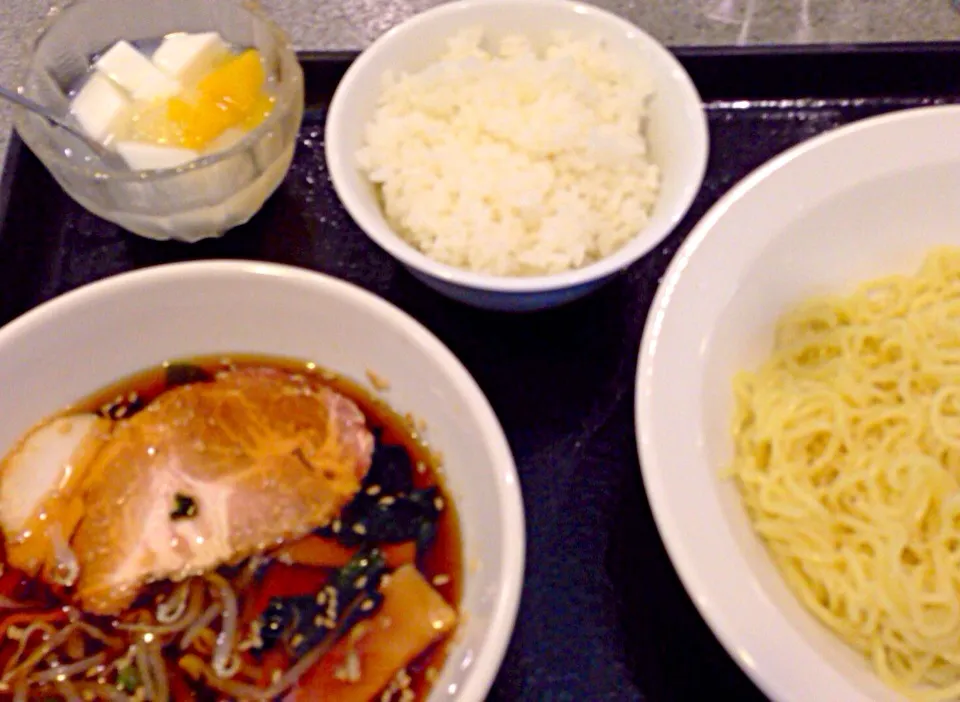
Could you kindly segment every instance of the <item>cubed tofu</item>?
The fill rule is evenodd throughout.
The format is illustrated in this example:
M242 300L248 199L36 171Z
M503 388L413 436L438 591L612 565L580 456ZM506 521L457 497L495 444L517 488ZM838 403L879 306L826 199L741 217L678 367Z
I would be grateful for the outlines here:
M118 124L122 122L131 107L130 99L122 89L102 74L93 73L71 102L70 111L87 135L100 143L108 143L113 135Z
M218 32L195 33L179 33L168 35L154 54L152 60L155 66L169 76L186 85L197 81L216 67L229 53L229 48Z
M169 98L181 92L181 84L156 67L153 62L126 41L120 41L99 58L95 65L96 70L108 77L125 90L137 101L142 101Z
M116 144L117 151L132 170L154 170L174 168L184 165L198 158L199 154L192 150L176 147L159 145L142 142L130 141L123 141Z

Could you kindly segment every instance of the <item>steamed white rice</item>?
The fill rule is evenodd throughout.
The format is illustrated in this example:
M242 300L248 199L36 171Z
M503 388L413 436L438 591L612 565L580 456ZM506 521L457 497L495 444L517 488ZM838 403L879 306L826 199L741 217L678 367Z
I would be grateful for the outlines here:
M496 47L485 46L481 28L457 34L437 62L417 73L385 75L378 107L366 130L366 143L357 155L361 169L378 188L386 217L401 237L436 261L479 272L513 276L547 274L580 267L612 254L645 227L659 191L660 170L650 162L644 132L647 103L653 91L649 78L627 70L598 39L555 34L544 51L537 51L524 36L507 36Z

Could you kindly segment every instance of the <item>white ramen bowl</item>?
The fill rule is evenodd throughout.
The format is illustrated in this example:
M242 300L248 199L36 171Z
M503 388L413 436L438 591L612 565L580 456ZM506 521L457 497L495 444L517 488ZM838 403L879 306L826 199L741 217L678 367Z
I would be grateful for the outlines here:
M467 565L461 607L466 614L450 648L448 658L429 699L433 702L449 700L483 701L502 660L515 620L523 574L525 535L521 495L513 458L499 423L477 384L447 348L412 318L366 291L326 276L284 266L239 261L176 264L125 274L79 289L36 308L0 330L0 417L0 451L5 452L26 429L43 417L127 375L173 358L244 352L292 357L312 361L365 384L368 369L391 383L384 397L399 412L410 412L427 422L427 440L443 453L447 484L458 510Z
M381 36L367 48L345 74L333 97L326 121L325 150L332 184L350 216L372 240L409 269L419 280L453 299L483 308L510 311L528 311L556 306L590 293L658 245L680 222L696 196L705 172L708 153L708 126L698 92L688 74L670 51L641 29L613 14L588 4L563 0L454 0L417 15ZM381 81L385 71L417 71L431 64L446 49L446 41L463 30L482 26L493 41L512 34L528 35L535 46L545 44L554 30L568 31L576 37L599 35L624 66L650 76L656 88L649 106L646 134L652 159L661 169L661 191L648 224L614 254L579 269L554 274L525 277L497 276L465 270L435 261L405 241L395 232L385 217L375 189L360 171L355 155L364 143L366 124L374 113L381 90Z
M794 598L753 532L733 482L721 482L718 473L731 459L732 377L737 370L756 367L772 350L774 321L791 305L823 292L849 292L860 281L895 272L915 272L929 248L960 241L960 107L937 107L900 112L859 122L803 143L755 171L720 201L696 227L671 264L649 314L641 351L636 390L636 422L645 488L663 540L688 593L728 652L770 698L778 702L891 702L902 698L883 685L867 660L841 642Z

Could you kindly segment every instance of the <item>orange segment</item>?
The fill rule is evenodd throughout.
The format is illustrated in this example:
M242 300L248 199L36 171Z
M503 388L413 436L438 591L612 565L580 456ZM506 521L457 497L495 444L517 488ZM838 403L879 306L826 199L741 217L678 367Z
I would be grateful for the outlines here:
M181 146L201 150L230 128L239 127L248 132L259 125L273 110L274 98L265 92L266 77L259 51L248 50L228 60L203 78L198 85L195 98L191 100L180 97L171 98L167 104L167 118L175 125L181 135Z
M266 78L259 52L255 50L247 50L235 58L228 61L219 68L213 71L201 80L198 87L201 94L215 102L223 108L233 110L246 115L252 112L262 94L264 83Z
M261 93L242 125L245 130L249 131L260 125L269 115L272 111L275 103L275 97L265 93Z
M183 147L195 149L201 149L238 122L237 116L230 111L222 108L216 103L202 96L195 102L188 102L180 98L173 98L168 102L167 111L169 120L179 127Z

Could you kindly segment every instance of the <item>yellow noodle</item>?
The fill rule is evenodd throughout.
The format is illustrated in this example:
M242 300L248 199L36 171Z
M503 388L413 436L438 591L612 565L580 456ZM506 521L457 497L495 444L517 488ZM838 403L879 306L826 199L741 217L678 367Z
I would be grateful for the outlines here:
M911 699L928 702L960 699L960 247L932 250L916 276L890 276L863 284L849 297L819 298L785 314L776 328L774 353L758 370L734 377L734 460L725 473L736 481L750 518L788 584L801 602L849 645L870 659L882 680Z

